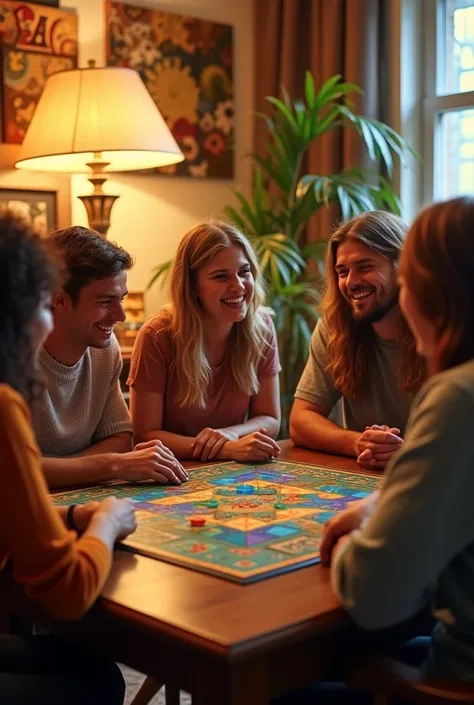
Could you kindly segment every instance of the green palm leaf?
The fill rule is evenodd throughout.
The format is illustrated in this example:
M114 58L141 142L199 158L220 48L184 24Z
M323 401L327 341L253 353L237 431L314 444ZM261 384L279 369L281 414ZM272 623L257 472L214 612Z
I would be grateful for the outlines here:
M329 233L321 233L322 241L304 243L306 225L319 209L337 205L344 219L368 210L385 209L395 213L400 213L400 200L389 182L396 163L404 164L409 155L418 156L395 130L378 120L357 114L352 98L361 92L360 86L344 81L341 75L332 76L320 86L316 86L312 73L305 73L303 97L292 98L283 87L280 96L267 96L269 114L257 114L266 129L265 153L249 155L255 167L253 188L250 195L234 189L235 203L224 208L225 216L249 237L256 251L267 287L269 302L274 311L282 364L281 387L283 400L290 400L306 357L309 340L318 315L321 279L324 275L324 259ZM359 135L366 155L374 165L373 169L355 168L345 169L333 174L308 174L303 171L308 148L318 145L318 137L335 129L352 130ZM163 287L171 266L169 262L155 268L149 286L158 281Z

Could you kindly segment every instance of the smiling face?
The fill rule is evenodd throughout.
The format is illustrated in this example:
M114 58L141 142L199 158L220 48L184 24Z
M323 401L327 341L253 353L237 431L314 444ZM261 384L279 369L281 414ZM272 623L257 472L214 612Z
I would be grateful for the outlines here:
M249 262L243 250L237 244L222 250L211 259L208 264L198 271L196 279L196 291L204 314L217 323L235 323L245 319L249 305L253 297L255 283Z
M350 306L355 320L371 323L376 323L382 320L398 303L398 290L394 268L392 261L376 252L356 239L351 239L338 245L335 267L339 290Z
M125 320L125 315L122 302L127 293L127 273L123 271L116 276L93 281L80 289L78 302L74 305L67 294L62 293L59 298L59 303L54 307L58 324L62 324L63 333L69 336L71 341L79 348L87 349L87 347L100 348L105 348L110 345L113 329L116 323Z

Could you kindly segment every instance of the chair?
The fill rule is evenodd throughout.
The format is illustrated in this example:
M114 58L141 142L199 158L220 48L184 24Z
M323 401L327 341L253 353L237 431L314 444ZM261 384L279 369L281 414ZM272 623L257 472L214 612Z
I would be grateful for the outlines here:
M132 705L148 705L159 690L163 687L163 683L148 675L137 693L131 704ZM174 686L165 685L165 699L166 705L180 705L180 690Z
M425 676L420 669L405 664L392 658L368 655L353 661L346 670L346 682L349 687L355 690L361 690L373 693L373 705L389 705L390 699L395 697L422 705L437 705L455 703L474 704L474 684L455 683Z

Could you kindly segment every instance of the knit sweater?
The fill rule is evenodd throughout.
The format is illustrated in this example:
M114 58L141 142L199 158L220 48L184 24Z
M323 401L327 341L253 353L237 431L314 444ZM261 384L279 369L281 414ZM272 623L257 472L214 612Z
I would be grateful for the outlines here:
M50 356L43 347L40 353L39 363L46 386L41 398L33 409L33 425L39 447L44 456L66 456L81 452L104 438L123 432L131 432L132 428L129 412L122 395L119 380L122 364L119 346L113 335L111 345L106 348L89 348L77 363L71 366L63 365Z

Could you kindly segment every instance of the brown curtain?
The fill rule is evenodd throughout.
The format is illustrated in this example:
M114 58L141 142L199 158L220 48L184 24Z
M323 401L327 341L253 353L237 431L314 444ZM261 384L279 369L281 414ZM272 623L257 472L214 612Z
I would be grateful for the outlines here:
M313 74L317 87L333 74L341 74L346 81L356 83L365 93L355 98L356 110L364 115L380 119L382 62L382 0L255 0L256 91L255 102L257 111L268 113L270 107L264 96L279 95L281 86L285 86L292 98L302 96L305 72L308 68ZM334 173L347 166L363 166L364 160L360 140L355 132L347 130L329 133L318 139L310 151L305 167L307 173L324 174ZM338 212L321 209L311 221L306 237L311 240L328 235ZM261 121L257 119L255 133L255 149L260 152L264 151L265 132Z

